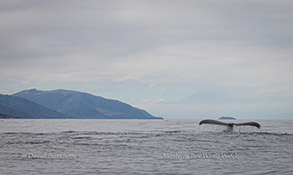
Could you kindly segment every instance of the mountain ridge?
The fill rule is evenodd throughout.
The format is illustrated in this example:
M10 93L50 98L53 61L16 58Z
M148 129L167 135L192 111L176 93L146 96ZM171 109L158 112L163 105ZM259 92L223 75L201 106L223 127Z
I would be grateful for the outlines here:
M4 95L0 94L0 118L62 118L67 117L62 114L33 102L23 98L9 95Z
M24 90L14 94L11 96L21 97L45 107L63 114L72 118L109 119L163 119L160 117L156 117L150 114L146 111L132 106L126 103L122 102L118 100L108 99L100 96L96 96L88 93L71 90L60 89L43 91L35 89L31 89L27 90Z

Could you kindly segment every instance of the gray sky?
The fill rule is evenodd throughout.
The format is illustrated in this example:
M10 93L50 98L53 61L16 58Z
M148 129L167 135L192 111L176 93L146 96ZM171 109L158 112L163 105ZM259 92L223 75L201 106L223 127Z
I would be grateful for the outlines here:
M48 1L32 0L0 0L0 92L10 94L24 89L33 88L49 90L63 88L89 92L103 97L118 99L144 109L155 115L167 118L216 118L223 115L233 116L244 119L293 119L293 14L293 1L287 0L201 0L122 0L52 0Z

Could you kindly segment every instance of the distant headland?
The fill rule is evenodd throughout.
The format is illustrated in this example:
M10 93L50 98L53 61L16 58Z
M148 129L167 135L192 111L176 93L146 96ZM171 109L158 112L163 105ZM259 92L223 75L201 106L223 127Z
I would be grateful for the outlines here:
M225 117L227 116L223 116L218 119L220 120L236 120L236 118L232 117L227 117L229 116Z
M60 90L42 91L35 89L30 89L19 92L12 95L4 95L0 94L0 118L39 118L48 119L52 118L57 119L66 119L64 118L73 119L164 119L161 117L156 117L144 110L134 107L130 105L117 100L108 99L98 96L93 95L88 93L75 91L71 90Z

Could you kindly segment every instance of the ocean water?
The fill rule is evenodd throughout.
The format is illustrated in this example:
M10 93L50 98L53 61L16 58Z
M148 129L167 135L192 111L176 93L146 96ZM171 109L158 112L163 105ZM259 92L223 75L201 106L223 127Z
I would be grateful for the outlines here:
M23 119L1 119L0 124L0 175L7 175L51 175L55 174L62 175L111 174L172 174L176 175L191 174L234 174L279 174L293 175L293 120L261 120L257 121L263 126L261 130L251 127L236 127L233 133L222 132L226 127L210 125L198 125L199 120L99 120L39 119L35 120Z

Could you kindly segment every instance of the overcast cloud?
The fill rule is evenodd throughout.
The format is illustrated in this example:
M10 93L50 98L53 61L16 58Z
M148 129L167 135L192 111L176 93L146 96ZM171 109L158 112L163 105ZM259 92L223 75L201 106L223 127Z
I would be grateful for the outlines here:
M229 0L135 0L131 1L127 0L52 0L48 1L30 0L0 0L0 93L11 93L28 88L48 89L67 88L85 91L108 98L116 98L142 108L146 108L151 113L168 118L192 118L215 117L219 115L230 115L245 119L250 118L293 118L293 92L293 2L289 0L241 0L237 1Z

